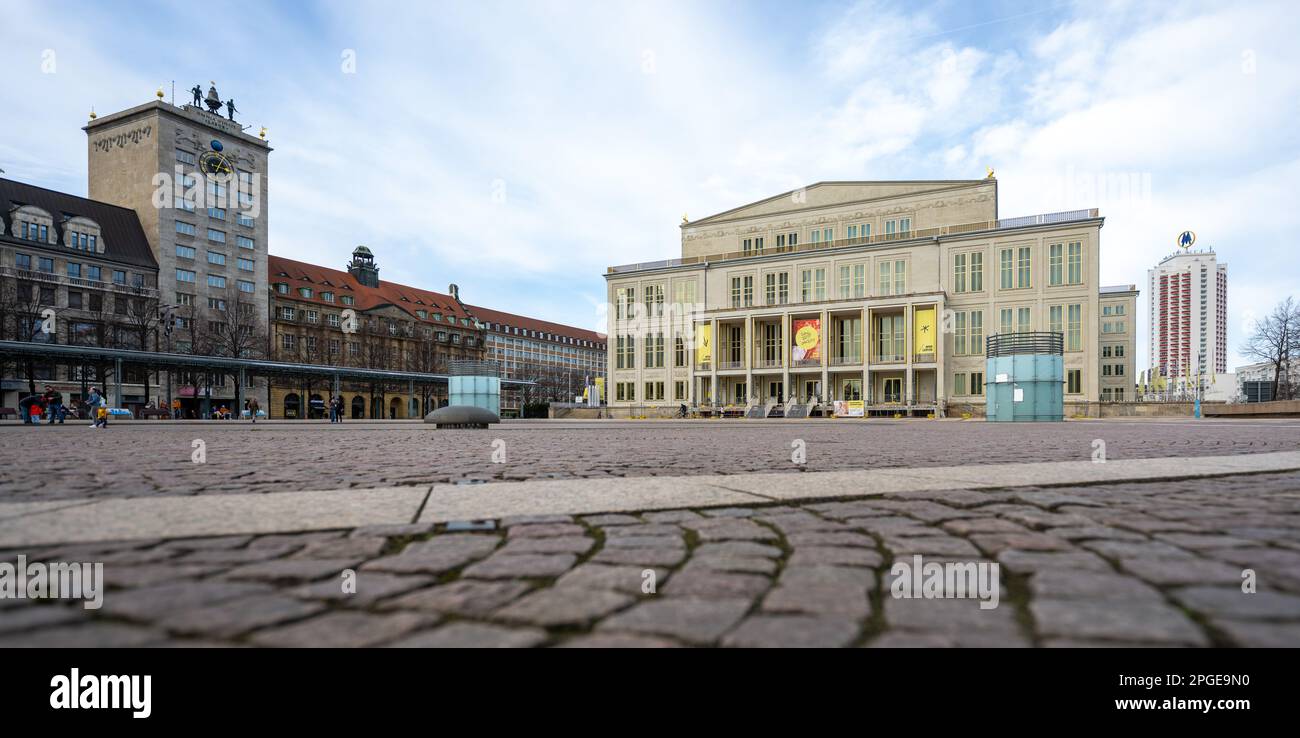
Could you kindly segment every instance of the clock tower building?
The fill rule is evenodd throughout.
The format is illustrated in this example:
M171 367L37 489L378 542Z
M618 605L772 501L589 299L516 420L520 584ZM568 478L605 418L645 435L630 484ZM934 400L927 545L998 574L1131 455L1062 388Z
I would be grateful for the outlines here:
M88 197L132 209L138 215L159 267L160 308L178 318L173 330L159 348L168 351L254 356L265 353L268 330L268 159L271 149L264 135L251 135L235 119L234 100L221 102L214 85L203 99L196 85L193 103L179 106L159 100L108 115L93 117L84 128L88 138Z

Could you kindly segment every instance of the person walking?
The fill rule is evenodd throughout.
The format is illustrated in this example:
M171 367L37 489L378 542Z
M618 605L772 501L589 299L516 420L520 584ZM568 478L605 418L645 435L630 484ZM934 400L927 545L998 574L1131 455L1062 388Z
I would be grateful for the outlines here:
M97 388L91 386L86 403L89 407L92 423L90 427L100 427L100 415L99 411L104 405L104 399L99 393ZM105 411L103 418L103 426L107 427L107 415Z
M255 424L260 407L259 401L255 398L249 398L246 403L248 408L251 420Z

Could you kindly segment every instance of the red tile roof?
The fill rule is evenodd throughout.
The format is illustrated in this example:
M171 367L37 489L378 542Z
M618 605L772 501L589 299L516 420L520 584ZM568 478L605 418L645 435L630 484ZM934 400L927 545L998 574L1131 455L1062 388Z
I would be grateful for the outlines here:
M353 308L364 311L386 304L391 304L419 320L415 310L426 310L431 317L435 313L457 318L474 317L481 321L601 343L605 342L604 336L592 331L475 306L468 306L470 314L450 295L424 290L381 280L377 288L363 286L349 272L318 266L270 254L268 262L269 284L287 283L292 291L287 297L300 302L309 302L327 306L337 306L339 295L351 295L356 299ZM325 302L320 296L323 291L333 291L337 297L334 303ZM295 291L300 287L312 287L312 298L304 298Z
M468 305L469 310L482 321L516 327L521 329L532 330L583 340L591 341L604 344L605 336L595 332L561 324L536 319L472 305Z
M330 291L337 295L352 295L355 299L353 307L359 310L367 310L389 303L416 318L415 310L427 310L429 314L440 313L445 316L470 317L451 295L428 291L381 280L377 288L362 285L348 272L328 268L271 255L268 260L269 284L287 283L293 291L289 296L296 300L331 305L320 298L322 291ZM296 292L297 288L306 286L313 288L313 298L304 298Z

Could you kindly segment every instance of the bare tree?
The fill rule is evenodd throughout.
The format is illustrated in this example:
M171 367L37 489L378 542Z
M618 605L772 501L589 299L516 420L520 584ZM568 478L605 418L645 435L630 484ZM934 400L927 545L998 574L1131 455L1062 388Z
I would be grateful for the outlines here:
M1294 393L1289 376L1294 369L1292 362L1300 356L1300 307L1291 296L1273 308L1273 312L1255 324L1255 329L1242 348L1243 355L1271 364L1274 371L1272 395L1275 400L1291 399Z

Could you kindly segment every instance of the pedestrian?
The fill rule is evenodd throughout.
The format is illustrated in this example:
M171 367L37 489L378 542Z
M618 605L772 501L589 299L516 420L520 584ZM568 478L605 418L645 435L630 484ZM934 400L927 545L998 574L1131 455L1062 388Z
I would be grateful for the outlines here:
M181 419L181 402L179 398L174 398L171 404L171 407L173 418L177 420Z
M258 413L260 410L260 404L256 398L249 398L246 402L252 422L255 423L257 418Z
M87 400L92 421L91 427L99 427L99 410L105 404L103 398L99 393L97 388L91 386ZM104 424L107 424L106 415Z
M62 411L63 407L62 396L60 392L54 390L52 386L47 384L44 388L45 392L42 396L42 402L48 410L49 416L48 424L55 424L56 418L61 425L63 422Z
M42 413L42 406L39 400L33 403L28 407L28 411L30 414L30 422L34 427L38 427L41 423Z
M108 428L108 408L103 405L96 408L96 418L93 427L104 428Z

